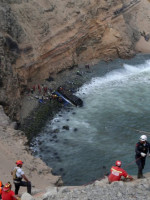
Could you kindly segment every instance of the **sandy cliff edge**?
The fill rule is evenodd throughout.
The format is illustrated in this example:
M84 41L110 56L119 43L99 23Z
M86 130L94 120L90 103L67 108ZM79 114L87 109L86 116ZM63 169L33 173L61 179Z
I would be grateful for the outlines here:
M12 122L9 119L4 113L3 109L0 105L0 159L1 157L0 168L1 173L0 179L3 183L4 184L8 181L12 182L13 188L11 189L14 189L14 187L12 179L10 172L15 166L15 164L16 160L21 159L24 163L23 168L26 175L31 182L35 189L45 191L45 189L49 186L54 186L54 185L57 181L59 177L57 176L53 176L51 173L51 169L48 167L46 165L43 161L37 158L34 158L28 151L28 147L25 146L25 143L28 141L22 132L18 130L14 130ZM21 193L27 190L25 189L27 188L21 188L19 192Z

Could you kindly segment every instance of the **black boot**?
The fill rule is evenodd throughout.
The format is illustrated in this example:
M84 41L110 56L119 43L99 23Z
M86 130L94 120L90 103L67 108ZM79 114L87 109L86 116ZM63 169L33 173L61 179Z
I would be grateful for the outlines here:
M139 179L143 177L142 170L138 170L138 173L137 178Z
M145 175L144 177L142 172L141 177L143 180L145 177Z

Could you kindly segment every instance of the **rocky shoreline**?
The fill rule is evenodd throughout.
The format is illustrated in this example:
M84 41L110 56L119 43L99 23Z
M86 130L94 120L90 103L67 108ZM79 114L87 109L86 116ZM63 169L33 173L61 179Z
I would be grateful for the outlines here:
M33 135L27 135L28 141L23 132L19 130L14 130L14 123L12 124L9 119L3 114L1 122L3 122L0 127L1 137L1 149L5 147L9 152L2 151L6 156L1 164L1 168L5 168L2 166L7 166L7 159L11 158L11 163L8 170L6 167L2 177L2 181L7 182L4 180L10 180L10 175L6 174L6 170L9 171L14 165L14 161L20 158L24 160L25 164L24 168L27 174L31 179L36 188L32 190L35 195L34 199L43 199L47 200L52 198L55 199L104 199L103 197L114 200L118 198L119 196L123 199L133 199L128 193L124 194L123 191L123 187L126 187L129 191L130 185L120 183L116 183L109 186L106 182L108 181L99 181L91 185L84 187L76 187L70 190L69 187L63 187L59 189L54 186L60 177L51 175L51 169L44 164L40 159L34 158L31 154L29 147L26 145L30 139L29 136L33 137ZM54 90L57 89L58 86L69 83L70 88L76 89L96 75L94 69L94 67L90 66L90 71L86 70L85 66L81 66L70 71L65 71L60 74L54 78L55 81L50 82L48 86ZM35 122L35 128L37 122L35 117L39 110L41 117L41 122L43 116L41 113L46 111L47 112L43 119L47 119L48 116L52 118L55 114L57 112L62 108L62 104L59 103L53 100L42 105L37 103L37 99L30 95L26 98L31 98L34 103L33 104L28 100L25 105L24 110L28 110L28 105L30 104L32 108L34 113L31 112L29 116L27 117L29 121L26 125L32 122L30 126L32 129ZM142 187L143 184L149 184L149 178L140 182L135 181L133 184L133 188L131 189L135 197L138 199L138 195L135 194L136 190L136 187ZM114 197L110 197L110 194L106 194L106 188L113 189L114 193ZM44 124L44 121L37 130L37 133ZM117 187L121 187L120 192L121 193L117 193ZM145 194L145 198L148 199L148 194ZM79 71L83 76L77 75ZM51 111L50 116L48 111L46 110ZM103 187L99 189L102 183ZM29 127L28 131L32 130ZM47 190L46 189L47 187L51 187ZM25 190L20 191L23 193ZM76 84L70 84L74 82ZM107 73L108 69L105 70ZM34 134L35 129L33 129ZM39 193L42 192L42 194Z
M23 101L21 113L22 117L22 121L20 123L18 128L25 132L26 135L30 144L30 142L34 136L36 136L44 126L47 120L52 119L56 113L57 113L63 108L63 104L52 98L50 100L47 94L45 97L45 99L43 103L39 103L39 96L37 91L34 92L24 96ZM82 65L84 66L76 66L70 69L67 69L56 75L51 77L52 81L46 81L46 80L39 84L44 85L53 92L54 91L60 86L62 86L72 91L77 91L79 87L80 87L94 76L95 76L94 68L96 67L90 65L87 69L86 65ZM38 85L37 83L34 85ZM31 87L32 89L32 87L33 83Z

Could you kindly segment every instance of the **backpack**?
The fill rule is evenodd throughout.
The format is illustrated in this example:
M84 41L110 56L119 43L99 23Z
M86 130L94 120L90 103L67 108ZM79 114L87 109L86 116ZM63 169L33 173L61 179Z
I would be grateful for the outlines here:
M11 173L13 180L17 179L16 172L17 172L17 168L14 168L12 172Z

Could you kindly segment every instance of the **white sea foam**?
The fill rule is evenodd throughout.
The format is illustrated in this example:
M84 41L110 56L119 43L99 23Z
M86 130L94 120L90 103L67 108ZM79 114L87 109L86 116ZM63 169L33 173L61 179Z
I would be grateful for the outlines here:
M114 70L108 73L104 76L103 77L99 77L93 78L89 84L84 84L76 94L81 96L88 95L92 92L92 93L97 92L97 91L99 88L103 88L107 86L110 87L114 85L117 85L121 83L125 83L126 84L129 79L135 79L134 77L136 76L136 80L140 81L138 80L140 79L144 81L149 81L149 78L147 77L143 77L142 74L145 73L150 73L150 60L146 60L144 64L142 64L134 66L126 64L124 64L122 69L120 69ZM138 76L140 77L137 77Z
M86 180L87 174L91 174L93 178L103 176L103 171L94 167L99 165L101 169L104 163L110 168L116 159L120 159L127 164L133 161L134 153L134 144L138 141L139 135L132 127L139 130L149 131L150 127L149 123L150 119L150 108L149 103L150 95L149 91L150 85L150 59L144 63L139 65L134 65L124 64L121 69L114 70L101 77L93 78L89 84L85 84L79 91L77 94L84 100L84 106L81 108L74 108L69 112L64 112L58 113L52 121L47 123L45 129L35 141L35 148L33 148L40 157L45 158L49 165L59 173L60 173L59 169L63 168L66 175L62 177L66 182L68 184L70 180L75 184L81 184L82 180ZM127 170L129 173L134 174L137 172L136 164ZM59 129L59 133L50 133L50 130ZM62 128L65 124L69 126L69 131ZM147 165L149 165L149 161L147 159Z

